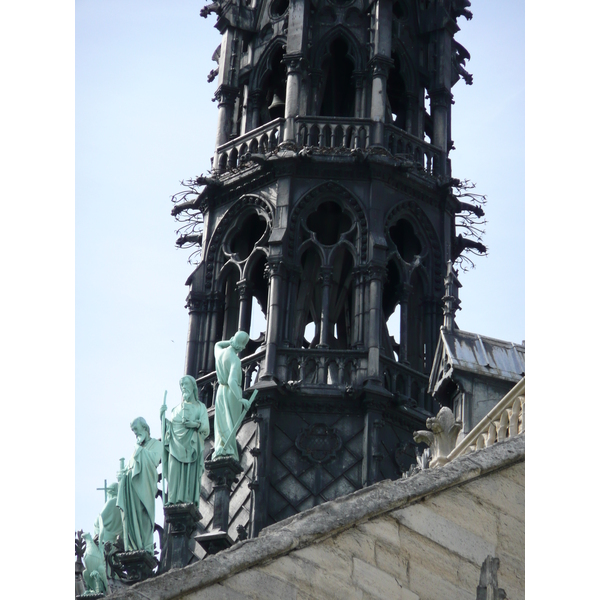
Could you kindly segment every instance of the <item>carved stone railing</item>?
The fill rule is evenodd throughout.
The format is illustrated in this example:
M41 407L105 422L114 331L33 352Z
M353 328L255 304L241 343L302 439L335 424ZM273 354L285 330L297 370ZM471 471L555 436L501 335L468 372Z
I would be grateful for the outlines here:
M286 120L282 118L278 118L261 126L218 147L216 151L217 164L212 166L220 172L223 172L238 167L240 158L249 152L255 154L265 154L275 149L280 144L283 139L283 128Z
M459 443L448 456L448 461L460 456L490 446L498 441L501 441L525 432L525 378L522 378L500 401Z
M295 137L297 145L303 147L311 146L321 148L340 148L353 149L357 148L366 149L370 146L372 120L368 119L332 117L321 117L305 116L295 118Z
M329 390L345 390L350 387L357 388L363 384L367 378L368 366L368 352L364 350L339 350L324 348L307 349L303 348L279 348L277 352L276 376L279 381L304 387L319 386L327 386ZM426 403L427 376L405 365L386 357L380 357L380 374L383 387L390 392L402 403L410 406L431 409ZM265 348L241 359L243 375L242 389L246 389L255 383L259 377L265 355ZM215 393L218 385L216 375L214 371L196 379L200 399L210 409L214 404Z
M359 382L362 372L366 373L366 366L367 355L364 351L350 350L335 350L323 348L314 349L290 348L278 349L277 375L280 380L286 382L297 382L303 386L322 385L337 387L344 389L349 386L356 386Z
M246 389L255 383L259 375L262 361L265 356L265 349L263 348L241 360L242 368L242 389ZM211 408L214 404L214 400L216 397L216 390L218 385L216 373L214 371L201 377L196 380L198 386L199 398L205 404L207 408Z
M298 147L314 147L322 149L342 148L347 150L360 149L365 150L371 146L373 122L369 119L357 118L302 116L294 119L294 140ZM265 154L276 149L283 139L285 119L277 118L218 147L216 151L216 162L213 166L214 170L221 173L237 168L243 155L249 152L253 154ZM391 154L410 161L424 172L431 175L443 173L445 157L440 149L388 123L384 130L384 146Z
M430 409L426 404L426 392L428 385L428 376L415 370L408 366L381 355L380 360L380 370L383 380L384 388L394 394L403 403Z
M385 126L385 146L388 151L395 156L401 156L411 160L423 169L427 174L442 174L444 170L443 162L445 158L442 151L434 146L392 125L389 124Z

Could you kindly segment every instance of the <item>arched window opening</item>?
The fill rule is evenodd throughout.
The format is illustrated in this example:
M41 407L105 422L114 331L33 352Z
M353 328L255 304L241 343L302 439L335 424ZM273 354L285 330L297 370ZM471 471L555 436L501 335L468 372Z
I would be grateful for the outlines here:
M411 289L408 300L407 338L407 359L411 367L416 370L422 372L426 372L426 339L424 333L425 322L424 313L424 291L421 279L415 271L411 279Z
M397 265L393 261L389 261L387 268L387 277L384 283L382 293L382 309L385 326L383 331L382 342L384 352L388 357L400 360L402 354L400 349L402 341L401 328L401 314L402 288L400 272Z
M347 349L351 347L353 322L353 308L352 304L354 283L353 272L353 258L348 248L342 247L333 255L329 299L328 321L322 325L328 327L327 343L330 347L340 349Z
M433 139L433 120L431 115L430 104L430 97L426 92L425 94L423 110L423 114L424 140L429 143L431 143Z
M245 260L250 255L256 244L264 234L266 230L267 224L265 218L254 212L242 221L230 238L229 246L232 254L239 260Z
M307 225L310 230L315 232L317 240L324 245L334 245L339 241L342 234L350 229L352 222L350 216L342 211L340 205L332 201L322 202L314 212L310 214L307 220Z
M288 9L289 5L289 0L273 0L270 7L270 13L272 17L276 19L284 15Z
M242 328L248 331L250 337L245 354L251 354L257 350L265 341L267 321L266 319L268 292L268 281L265 275L265 268L267 263L265 254L262 254L251 269L247 276L246 282L248 287L248 294L251 298L249 310L249 323L245 323Z
M297 296L293 338L297 347L306 347L316 345L320 337L320 322L322 294L322 282L320 277L321 265L320 254L316 248L312 247L302 254L300 261L302 274Z
M282 61L284 54L283 46L279 46L274 52L271 59L268 73L264 80L262 88L262 100L259 117L259 126L269 122L277 118L283 117L285 112L286 83L287 79L285 66Z
M251 320L250 331L249 333L251 340L258 341L265 337L266 329L266 317L264 312L260 305L256 296L252 296Z
M403 260L409 263L413 261L415 257L421 253L422 249L421 243L417 237L411 224L406 219L399 219L396 224L389 228L389 233L391 240L394 244Z
M387 121L402 129L406 130L407 126L406 120L408 103L405 83L400 71L400 56L395 52L391 54L394 61L394 67L390 70L387 82Z
M348 45L342 37L334 39L329 47L329 53L325 58L322 66L324 85L318 114L321 116L354 117L355 113L354 101L355 97L355 87L352 77L354 65L348 53Z
M240 304L237 286L239 279L239 272L235 269L231 269L224 283L224 299L223 316L222 339L226 340L231 338L235 334L238 329L239 313Z

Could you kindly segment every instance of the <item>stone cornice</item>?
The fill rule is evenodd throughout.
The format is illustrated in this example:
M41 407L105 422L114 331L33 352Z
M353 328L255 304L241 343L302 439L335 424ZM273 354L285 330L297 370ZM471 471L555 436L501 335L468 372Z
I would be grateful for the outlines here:
M174 600L188 594L197 592L234 574L321 541L352 527L389 512L403 508L426 497L469 482L524 461L525 457L525 435L521 435L454 460L442 467L424 470L409 478L392 481L386 480L303 512L263 529L258 538L244 540L230 548L184 569L175 570L135 585L124 591L110 597L115 600Z

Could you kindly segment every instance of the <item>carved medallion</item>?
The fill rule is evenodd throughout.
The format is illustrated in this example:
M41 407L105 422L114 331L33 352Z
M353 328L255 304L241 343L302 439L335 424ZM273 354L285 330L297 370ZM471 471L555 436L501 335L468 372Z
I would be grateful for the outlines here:
M331 428L323 423L316 423L300 432L295 442L296 447L301 451L302 457L316 464L321 464L333 459L342 446L342 440L339 434L335 428Z

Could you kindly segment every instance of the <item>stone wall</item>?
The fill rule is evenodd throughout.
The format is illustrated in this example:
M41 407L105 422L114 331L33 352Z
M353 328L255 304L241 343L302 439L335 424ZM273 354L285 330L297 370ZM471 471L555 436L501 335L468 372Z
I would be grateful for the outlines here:
M302 513L265 529L259 538L248 540L200 563L134 586L119 598L162 600L178 598L189 600L243 599L280 600L314 600L331 599L470 600L477 598L502 598L501 588L510 600L524 599L524 434L453 461L444 467L422 472L406 480L383 482ZM482 574L490 564L498 564L493 574ZM491 596L481 584L486 583L496 590ZM485 560L489 557L497 558L498 562Z

